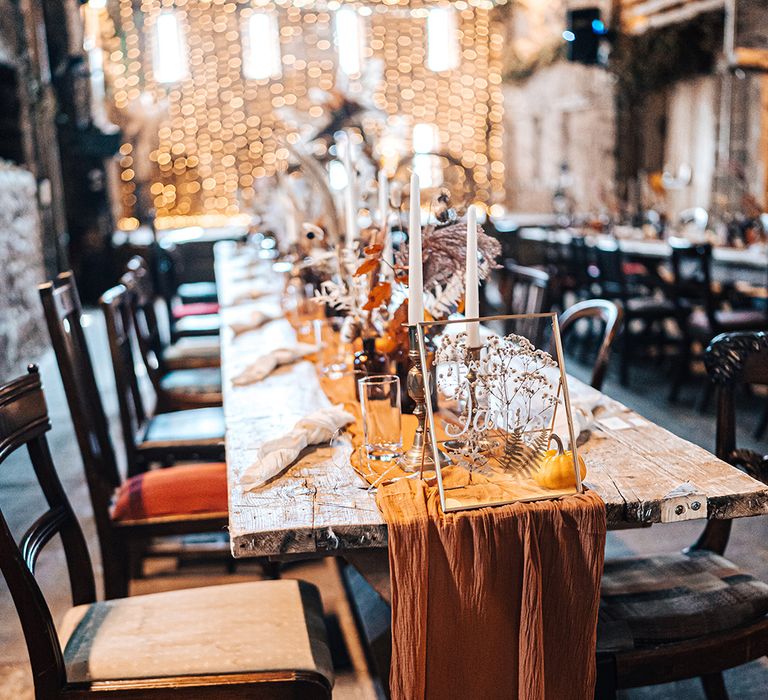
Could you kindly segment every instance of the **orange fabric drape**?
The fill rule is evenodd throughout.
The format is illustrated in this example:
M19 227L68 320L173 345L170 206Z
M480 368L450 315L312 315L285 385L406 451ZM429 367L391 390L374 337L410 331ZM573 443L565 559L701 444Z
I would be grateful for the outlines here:
M361 470L355 454L352 465L377 488L377 503L388 525L393 644L390 689L393 700L572 700L591 698L594 692L596 629L606 533L606 513L603 501L593 491L553 500L522 503L442 514L437 487L415 479L390 480L406 475L391 463L374 463ZM320 378L329 400L342 403L357 419L348 429L356 447L363 443L362 419L350 376L338 379ZM499 497L500 488L507 497L523 487L505 488L476 475L474 487L489 497ZM449 487L467 484L467 471L455 468L443 469L444 484ZM403 416L404 446L411 445L416 424L414 416Z
M441 514L437 489L415 480L402 480L378 489L377 502L388 524L393 641L390 687L393 700L449 699L562 700L592 698L594 689L596 628L607 521L603 501L591 492L560 499Z

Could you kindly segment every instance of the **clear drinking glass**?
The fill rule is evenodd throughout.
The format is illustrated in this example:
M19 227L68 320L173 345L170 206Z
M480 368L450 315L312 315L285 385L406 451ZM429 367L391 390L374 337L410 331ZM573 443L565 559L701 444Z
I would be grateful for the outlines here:
M362 378L358 381L363 420L366 453L370 460L392 460L398 457L402 452L401 409L401 391L399 377L395 375L382 375Z
M346 349L342 343L332 318L314 319L314 342L320 348L319 359L321 371L324 375L336 378L341 376L347 372Z

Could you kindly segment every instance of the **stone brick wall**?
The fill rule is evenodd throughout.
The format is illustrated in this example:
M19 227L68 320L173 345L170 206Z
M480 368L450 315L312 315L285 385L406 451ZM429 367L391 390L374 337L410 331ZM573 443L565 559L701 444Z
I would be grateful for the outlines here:
M613 204L615 195L615 150L616 134L615 89L611 74L600 68L561 61L535 72L527 81L504 85L504 117L505 163L508 175L506 193L508 206L517 211L546 212L552 211L552 198L557 187L561 164L568 163L572 180L570 191L576 212L596 212L603 206Z
M0 383L23 372L27 364L38 359L43 348L47 347L48 339L36 285L44 280L40 226L38 216L35 179L30 173L22 168L0 161Z

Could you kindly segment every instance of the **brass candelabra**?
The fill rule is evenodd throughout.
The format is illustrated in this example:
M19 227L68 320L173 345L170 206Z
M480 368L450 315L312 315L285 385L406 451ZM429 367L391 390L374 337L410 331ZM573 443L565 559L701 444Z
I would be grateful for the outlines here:
M417 419L417 426L412 445L401 457L398 464L404 471L415 472L434 470L435 464L431 447L427 442L426 405L427 395L425 385L425 375L422 367L418 342L417 325L409 325L408 328L410 368L406 380L406 391L415 404L413 414Z

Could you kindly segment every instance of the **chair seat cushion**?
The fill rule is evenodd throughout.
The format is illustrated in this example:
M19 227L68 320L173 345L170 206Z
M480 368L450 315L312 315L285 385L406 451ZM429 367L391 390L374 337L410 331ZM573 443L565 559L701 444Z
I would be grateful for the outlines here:
M190 282L180 284L177 289L177 294L183 303L218 302L216 284L213 282L206 282Z
M142 448L147 449L188 445L215 445L223 442L225 430L223 411L221 407L204 408L178 411L154 415L151 419L141 444Z
M211 315L218 314L219 310L219 306L218 302L196 302L191 303L175 305L172 312L175 319L180 319L190 316Z
M207 314L205 315L196 315L188 316L178 319L174 325L174 331L177 333L195 333L200 335L207 334L211 335L220 333L220 318L218 314Z
M206 514L217 514L226 515L228 509L226 464L221 462L189 464L150 471L128 478L116 492L111 517L117 521L131 521L175 515Z
M646 276L649 274L646 266L641 263L633 261L622 262L623 274L628 277L635 276L639 277Z
M624 558L606 561L603 573L598 631L598 650L603 651L639 648L700 637L734 628L757 620L768 612L768 585L741 570L726 558L710 552L701 551L688 554L677 554L640 558Z
M174 344L167 347L164 351L163 358L165 362L180 361L190 359L218 359L220 356L220 342L217 338L202 337L194 337L182 338Z
M716 321L719 326L718 332L722 331L726 332L744 330L768 330L768 317L764 311L746 309L748 310L723 310L715 312ZM711 335L715 333L704 310L696 309L689 317L688 323L692 331L705 335Z
M82 605L69 610L61 624L59 635L62 644L68 681L74 683L98 681L257 672L300 671L321 673L332 684L332 670L318 591L305 582L287 579L230 584L143 595Z
M207 367L203 368L172 370L161 378L161 387L166 391L177 393L206 394L221 393L221 372L219 367Z

